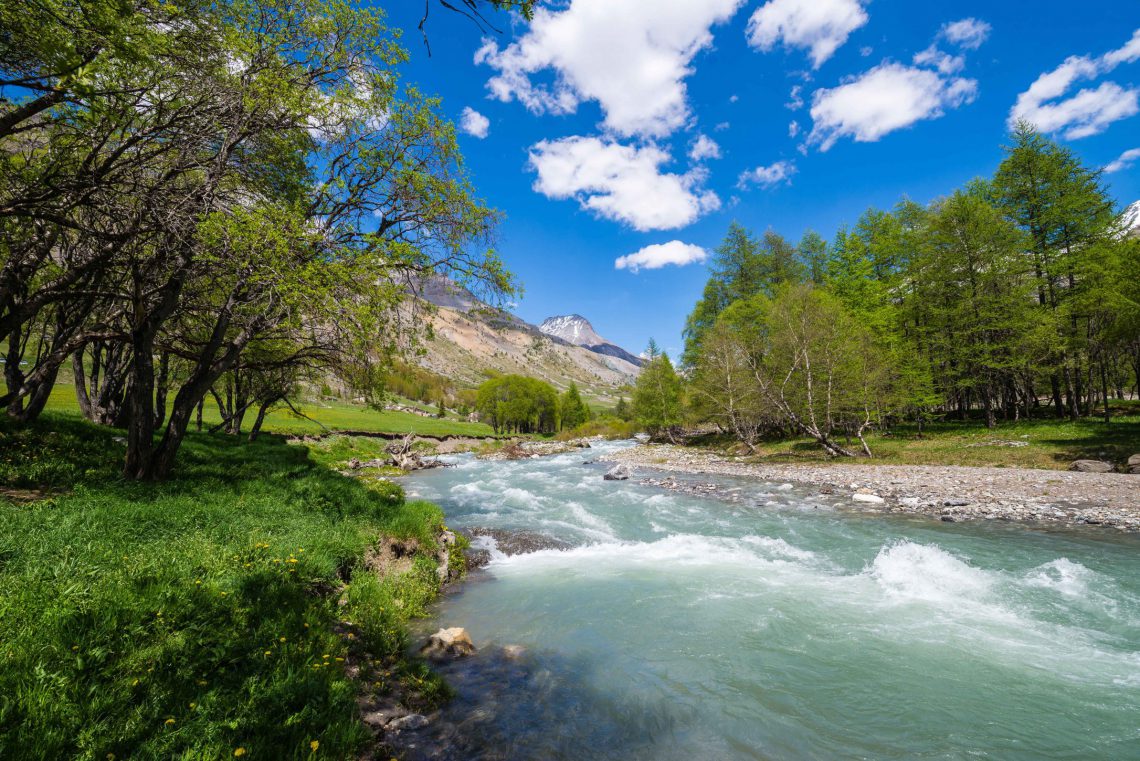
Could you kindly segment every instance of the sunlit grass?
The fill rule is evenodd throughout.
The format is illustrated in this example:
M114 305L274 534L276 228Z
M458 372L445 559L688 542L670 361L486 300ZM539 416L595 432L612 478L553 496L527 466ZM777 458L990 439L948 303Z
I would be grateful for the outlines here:
M357 717L356 686L345 673L344 658L352 646L400 669L408 618L422 613L437 588L431 553L443 516L432 504L405 502L400 487L380 481L366 486L313 461L307 448L270 437L251 445L223 436L190 435L172 481L159 485L128 484L118 477L123 449L114 432L67 415L51 413L29 429L0 424L0 486L43 497L32 490L56 489L54 496L30 502L0 502L0 759L231 758L240 747L250 759L309 759L315 741L323 758L354 757L369 736ZM409 573L381 579L362 568L365 551L383 534L416 539L425 550ZM363 634L354 644L333 629L347 619Z

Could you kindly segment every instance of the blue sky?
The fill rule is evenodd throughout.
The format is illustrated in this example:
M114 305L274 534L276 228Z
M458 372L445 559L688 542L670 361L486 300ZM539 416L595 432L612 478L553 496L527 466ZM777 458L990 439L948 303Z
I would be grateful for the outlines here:
M555 314L581 313L610 341L639 352L651 336L676 355L685 319L708 277L700 256L716 247L733 219L759 233L771 227L795 242L809 227L829 238L870 206L889 207L905 196L925 203L980 175L990 175L1000 160L1011 113L1023 114L1075 150L1092 167L1115 165L1105 180L1122 206L1140 198L1140 4L1134 0L1008 2L865 0L576 0L546 4L533 26L501 14L493 17L502 33L483 34L472 23L435 5L427 25L433 54L428 58L416 28L424 8L420 2L385 4L391 25L401 27L412 58L404 79L442 98L443 110L468 130L459 137L475 186L488 203L505 212L496 247L526 289L515 311L531 323Z

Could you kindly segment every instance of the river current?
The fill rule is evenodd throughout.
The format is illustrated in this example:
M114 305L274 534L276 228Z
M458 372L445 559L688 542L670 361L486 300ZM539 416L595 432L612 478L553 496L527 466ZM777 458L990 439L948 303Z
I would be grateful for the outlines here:
M443 667L458 696L415 741L425 756L459 759L1035 759L1140 759L1140 539L1104 531L1060 531L1000 523L947 524L925 519L862 514L836 509L848 497L826 496L787 484L714 478L736 501L671 492L635 482L604 482L605 465L584 462L625 443L607 443L567 455L509 462L453 457L454 467L416 474L403 481L410 495L440 503L452 528L485 527L543 533L571 546L506 557L485 539L493 561L443 601L425 628L464 626L480 650L476 656Z

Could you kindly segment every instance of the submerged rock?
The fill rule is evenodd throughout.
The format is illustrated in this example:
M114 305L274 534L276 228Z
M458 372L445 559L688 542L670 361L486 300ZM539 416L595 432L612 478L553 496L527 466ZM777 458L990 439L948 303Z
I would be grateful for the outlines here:
M420 651L421 655L436 660L447 660L469 656L475 653L476 649L466 630L460 627L453 627L440 630L429 637L428 641Z
M622 481L630 479L631 473L629 467L623 464L619 464L614 467L605 474L603 478L608 481Z
M860 502L872 504L880 504L884 502L883 498L875 494L863 493L858 493L853 495L853 500Z

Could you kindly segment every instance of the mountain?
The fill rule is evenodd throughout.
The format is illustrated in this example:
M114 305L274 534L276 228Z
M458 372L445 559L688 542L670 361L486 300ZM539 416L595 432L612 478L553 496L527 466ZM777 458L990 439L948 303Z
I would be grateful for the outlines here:
M634 382L640 370L641 359L627 360L628 352L606 343L599 336L600 346L613 348L614 354L575 344L558 336L549 335L507 311L490 306L462 286L443 278L432 278L412 286L418 296L437 307L430 317L434 336L424 343L424 352L415 361L422 366L464 385L475 386L487 379L486 371L521 374L540 378L563 390L573 381L588 398L600 404L611 405L628 392L625 387Z
M1126 232L1126 236L1133 237L1140 237L1140 200L1132 204L1124 211L1122 215Z
M621 359L639 367L643 364L643 360L624 349L603 339L595 330L587 319L577 314L549 317L538 328L543 333L562 340L572 345L584 347L596 353Z

